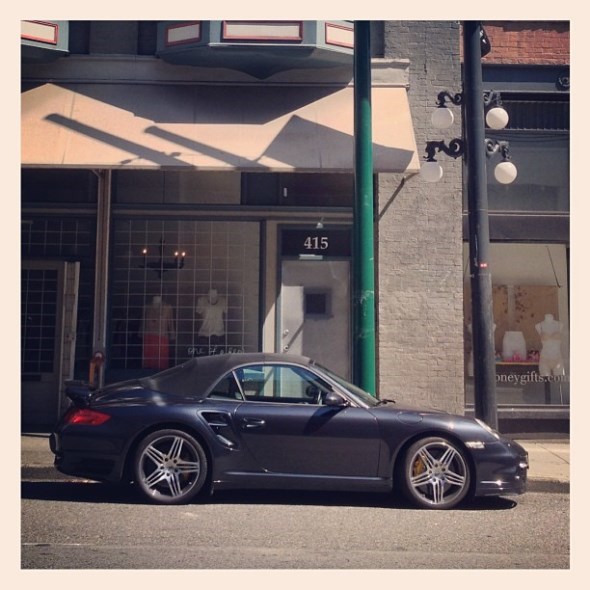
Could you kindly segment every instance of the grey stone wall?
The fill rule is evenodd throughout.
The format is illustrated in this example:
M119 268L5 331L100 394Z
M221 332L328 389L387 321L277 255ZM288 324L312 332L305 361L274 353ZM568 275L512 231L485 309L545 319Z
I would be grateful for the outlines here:
M378 302L379 396L393 398L400 402L423 405L459 413L464 412L464 362L461 159L455 160L443 154L438 158L444 169L444 176L438 184L427 184L417 175L408 178L395 174L380 174L378 179L377 280ZM426 141L460 137L460 110L455 106L456 122L452 129L441 132L431 127L430 118L439 91L460 92L460 30L457 22L407 21L386 21L384 25L384 57L410 59L410 84L408 92L420 160L424 157Z

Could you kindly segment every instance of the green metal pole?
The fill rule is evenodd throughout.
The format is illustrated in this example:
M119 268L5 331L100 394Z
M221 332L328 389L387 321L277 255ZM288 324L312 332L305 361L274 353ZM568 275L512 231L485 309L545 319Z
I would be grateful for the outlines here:
M366 21L355 21L354 62L354 146L355 186L353 236L353 379L359 387L376 396L375 306L374 253L373 167L372 138L371 87L370 38L370 23Z

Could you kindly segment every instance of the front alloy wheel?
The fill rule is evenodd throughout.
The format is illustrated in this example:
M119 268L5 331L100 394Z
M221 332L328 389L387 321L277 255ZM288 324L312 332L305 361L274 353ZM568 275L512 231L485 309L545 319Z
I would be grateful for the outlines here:
M469 491L471 476L469 464L462 450L456 445L445 438L437 437L430 437L418 441L409 448L404 461L403 479L404 491L407 497L416 505L423 508L438 509L448 509L456 506L465 498Z
M198 494L204 483L207 473L207 461L206 456L200 444L193 438L185 432L177 430L160 430L149 435L140 443L135 456L134 470L136 484L143 495L152 501L161 504L179 504L189 502Z

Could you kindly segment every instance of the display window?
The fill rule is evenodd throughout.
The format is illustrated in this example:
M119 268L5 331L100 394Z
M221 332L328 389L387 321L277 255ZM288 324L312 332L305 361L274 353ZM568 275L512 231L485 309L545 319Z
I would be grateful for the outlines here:
M490 267L492 271L494 334L496 365L496 389L498 405L569 405L569 292L567 248L561 244L491 243L490 248ZM464 245L465 282L464 288L466 402L473 403L473 363L471 329L471 289L468 270L468 245Z
M115 220L114 229L110 329L111 347L110 380L137 373L142 374L162 370L193 357L230 352L251 352L259 350L259 224L255 222L230 221L121 219Z

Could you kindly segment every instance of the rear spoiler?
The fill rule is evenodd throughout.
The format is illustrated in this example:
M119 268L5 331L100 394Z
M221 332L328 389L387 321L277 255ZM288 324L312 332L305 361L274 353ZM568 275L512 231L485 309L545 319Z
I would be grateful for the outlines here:
M95 390L95 389L90 386L88 382L79 380L65 381L65 394L73 403L77 407L84 407L88 406L91 397Z

